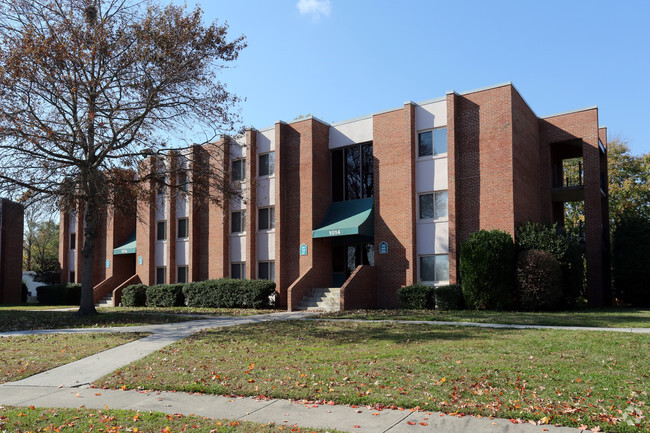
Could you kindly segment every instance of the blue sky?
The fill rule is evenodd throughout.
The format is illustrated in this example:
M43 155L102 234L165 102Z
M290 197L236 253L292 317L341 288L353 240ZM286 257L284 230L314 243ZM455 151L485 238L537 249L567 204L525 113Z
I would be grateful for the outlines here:
M245 125L260 128L271 126L278 120L288 121L308 113L328 122L336 122L399 106L409 99L417 102L444 96L449 89L460 92L511 81L538 116L598 105L601 126L607 126L611 137L616 135L628 140L634 154L650 153L650 2L643 0L602 1L598 0L529 1L337 0L188 0L188 6L200 3L207 21L229 22L231 35L246 35L248 44L232 69L226 70L221 77L231 91L246 99L241 108Z

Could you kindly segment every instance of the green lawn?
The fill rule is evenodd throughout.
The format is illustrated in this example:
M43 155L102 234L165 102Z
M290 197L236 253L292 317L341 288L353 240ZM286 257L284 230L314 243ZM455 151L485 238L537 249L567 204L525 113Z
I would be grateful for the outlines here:
M48 432L81 433L96 431L119 433L180 432L189 431L194 432L227 433L255 433L304 432L325 433L323 429L308 429L292 426L279 426L227 420L218 420L191 415L187 416L178 414L170 415L157 412L142 412L119 410L17 408L0 406L0 432ZM337 433L333 430L326 430L332 433Z
M76 309L72 311L42 311L45 307L33 308L12 306L14 307L0 307L0 332L23 330L76 328L89 327L130 326L141 325L172 323L182 321L194 320L198 318L187 315L237 316L271 313L275 310L233 309L192 309L183 307L171 308L150 308L146 307L132 308L102 308L98 309L99 314L95 316L81 317L76 315Z
M119 334L67 334L0 337L0 383L18 380L77 360L111 348L143 337L145 334L121 333Z
M552 312L509 312L474 310L440 311L432 310L360 310L326 314L322 317L333 318L369 320L407 320L442 321L536 325L559 326L612 327L635 327L646 328L650 327L650 309L638 309L615 307L599 309L584 309L572 311Z
M581 425L617 432L637 431L650 428L647 417L650 363L650 336L623 333L541 330L494 330L475 328L368 322L343 322L295 321L258 324L206 331L174 344L97 382L98 387L155 389L312 400L373 406L378 409L399 407L532 420L577 427Z

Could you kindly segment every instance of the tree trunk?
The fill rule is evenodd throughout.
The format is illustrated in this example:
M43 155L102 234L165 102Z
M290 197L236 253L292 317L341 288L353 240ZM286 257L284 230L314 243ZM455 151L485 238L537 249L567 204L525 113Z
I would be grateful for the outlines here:
M93 288L94 288L94 275L95 241L97 229L99 208L94 200L88 200L85 208L86 218L84 230L84 242L82 250L82 272L81 285L82 283L80 306L77 314L81 316L89 316L98 314L95 308Z

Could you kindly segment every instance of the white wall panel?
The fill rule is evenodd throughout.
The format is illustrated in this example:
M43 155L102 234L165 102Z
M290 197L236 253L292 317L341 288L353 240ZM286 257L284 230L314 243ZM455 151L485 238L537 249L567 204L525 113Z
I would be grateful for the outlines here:
M346 146L357 143L361 143L373 140L373 117L369 117L358 120L336 125L329 128L329 148L331 149Z
M185 240L176 240L176 266L184 266L189 265L189 241Z
M415 106L415 127L416 131L438 127L447 126L447 107L446 100L439 101Z
M239 262L246 261L246 236L230 236L230 240L229 245L230 252L229 253L231 262Z

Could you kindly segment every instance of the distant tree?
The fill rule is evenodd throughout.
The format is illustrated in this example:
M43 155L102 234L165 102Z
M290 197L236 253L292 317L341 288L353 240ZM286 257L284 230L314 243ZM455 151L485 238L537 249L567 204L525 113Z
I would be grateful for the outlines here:
M216 78L218 72L236 58L245 45L243 36L229 41L226 25L203 25L201 8L187 12L185 7L170 5L164 7L140 0L0 0L0 193L28 204L42 200L59 203L64 208L77 208L85 213L82 255L82 293L79 315L96 315L93 299L93 264L100 214L107 205L117 205L121 194L112 194L135 180L121 168L136 170L143 157L163 153L171 140L202 136L196 143L213 143L220 134L233 131L238 118L234 109L239 101ZM223 190L226 173L211 173L200 178L214 186L203 191ZM158 175L162 179L173 179L173 175ZM138 177L140 182L154 178L150 177ZM176 169L165 166L159 171Z
M640 218L650 221L650 153L639 155L632 155L627 141L620 138L615 138L608 142L609 199L610 217L613 223L612 230L616 227L617 222L625 218Z
M28 271L34 270L38 271L41 264L54 260L58 263L59 225L52 220L43 220L43 216L39 213L36 207L32 206L25 211L25 227L23 247L23 270Z

